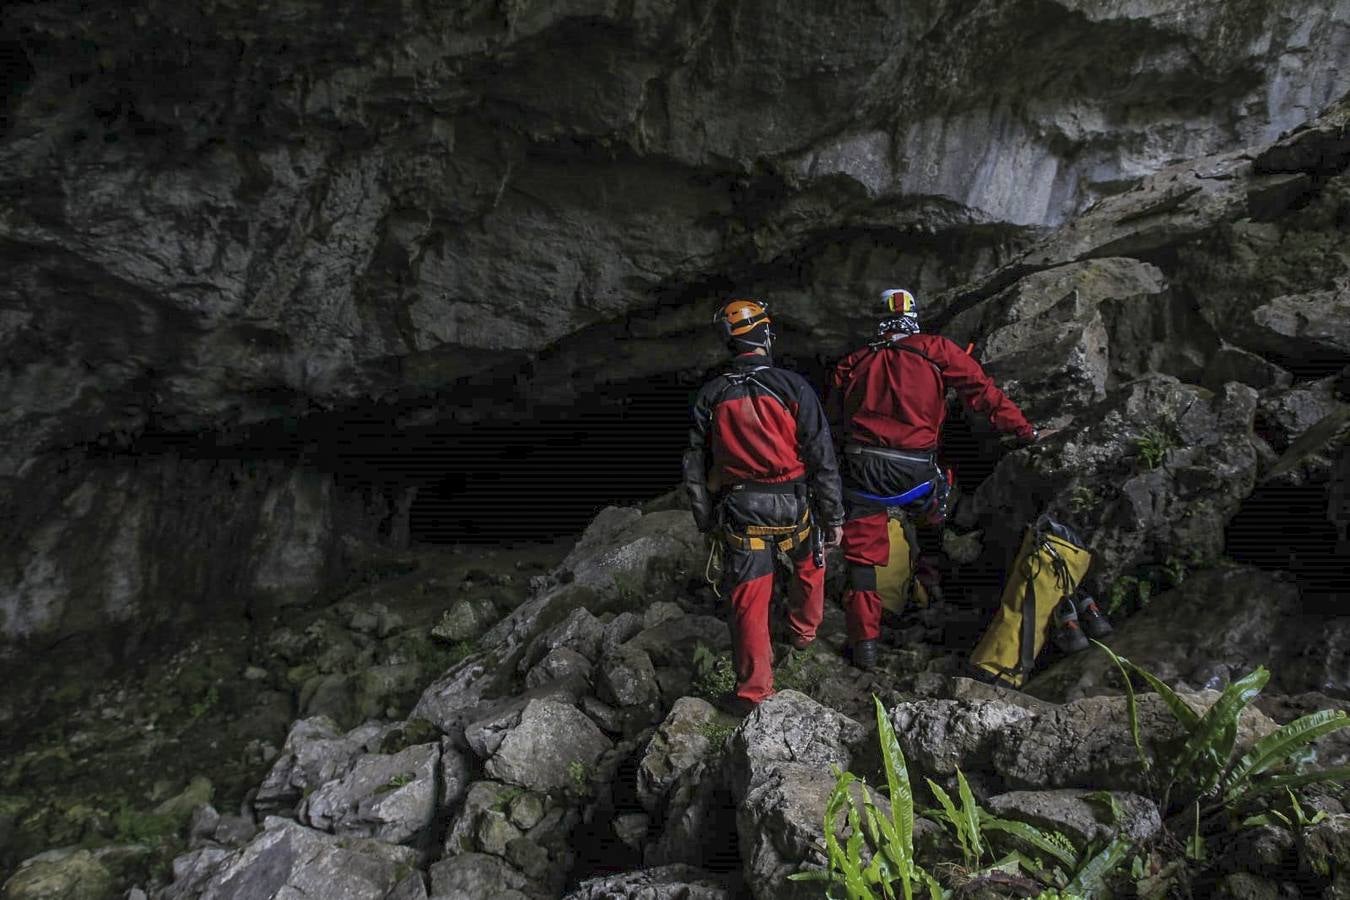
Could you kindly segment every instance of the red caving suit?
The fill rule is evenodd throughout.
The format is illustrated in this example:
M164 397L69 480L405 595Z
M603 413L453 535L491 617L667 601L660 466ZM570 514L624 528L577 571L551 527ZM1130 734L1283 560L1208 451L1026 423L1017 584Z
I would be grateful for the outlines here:
M885 566L890 556L886 507L855 497L855 492L892 497L930 479L936 485L928 512L931 524L940 524L945 508L947 484L935 457L946 409L946 388L954 388L966 407L987 415L994 428L1029 439L1035 432L1016 405L1000 390L971 356L946 337L917 334L893 340L882 338L842 359L833 373L827 405L829 420L844 446L843 477L847 509L842 542L845 559L849 564L849 586L844 599L851 642L879 638L883 602L876 588L875 567Z
M767 356L747 354L736 357L730 370L704 384L694 404L689 447L684 456L684 483L699 530L705 533L719 526L734 535L753 534L756 528L785 529L811 521L829 528L843 521L839 477L833 445L821 402L807 381L796 373L773 367ZM754 549L725 541L724 585L729 587L734 612L733 635L737 695L756 704L773 694L772 653L768 613L773 589L774 545L783 537L762 539ZM789 626L798 637L813 640L823 614L824 570L814 561L811 538L788 550L795 574L789 586Z

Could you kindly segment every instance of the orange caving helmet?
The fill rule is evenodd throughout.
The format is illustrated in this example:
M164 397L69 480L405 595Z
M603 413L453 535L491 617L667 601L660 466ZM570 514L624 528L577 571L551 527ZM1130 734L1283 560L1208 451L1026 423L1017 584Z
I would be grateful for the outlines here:
M727 343L744 345L754 348L762 347L767 350L772 337L770 329L771 320L767 303L759 300L742 298L727 300L718 306L712 322L717 327Z

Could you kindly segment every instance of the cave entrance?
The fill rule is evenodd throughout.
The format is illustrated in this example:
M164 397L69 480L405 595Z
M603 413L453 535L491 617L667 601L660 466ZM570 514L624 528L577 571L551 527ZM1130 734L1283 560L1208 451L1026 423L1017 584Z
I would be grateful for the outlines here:
M611 504L645 502L676 487L680 483L681 457L687 440L689 405L698 385L673 374L638 382L604 385L565 408L537 409L527 418L465 426L438 427L401 434L400 464L424 477L410 508L411 539L425 543L492 543L551 540L581 532L599 510Z
M1350 575L1346 570L1347 558L1337 552L1337 532L1327 515L1327 484L1323 482L1299 485L1271 484L1260 486L1244 501L1239 511L1228 524L1225 534L1225 553L1233 560L1267 570L1285 570L1295 576L1306 598L1318 595L1350 593Z

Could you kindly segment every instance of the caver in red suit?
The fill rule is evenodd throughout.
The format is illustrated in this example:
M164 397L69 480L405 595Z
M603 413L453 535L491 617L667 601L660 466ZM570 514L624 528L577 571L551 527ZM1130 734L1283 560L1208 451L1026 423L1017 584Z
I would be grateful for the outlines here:
M770 318L762 301L732 300L718 307L714 321L734 354L728 370L703 385L694 404L689 446L684 457L683 480L699 530L722 544L723 582L734 609L732 626L737 684L733 695L721 699L722 707L743 715L773 693L772 650L768 610L773 592L774 552L783 551L793 563L788 616L792 645L800 650L813 642L823 614L824 571L816 529L826 531L825 545L838 543L843 515L835 451L822 406L814 390L799 374L772 366Z
M882 293L886 316L879 322L877 340L841 359L832 375L827 407L831 426L843 446L842 473L846 511L842 542L850 573L845 605L854 664L866 669L875 664L883 604L876 588L875 567L886 565L889 555L887 509L900 503L882 501L931 485L922 497L906 506L908 512L936 527L945 519L949 485L935 458L946 410L946 390L952 387L968 409L985 414L995 428L1032 442L1038 434L1020 410L993 382L972 357L945 337L920 333L915 300L910 292L893 288Z

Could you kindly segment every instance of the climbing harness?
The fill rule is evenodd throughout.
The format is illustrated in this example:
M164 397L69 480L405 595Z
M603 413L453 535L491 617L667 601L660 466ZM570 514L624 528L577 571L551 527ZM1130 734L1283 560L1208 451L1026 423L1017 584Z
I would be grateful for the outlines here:
M786 526L746 525L744 534L733 533L724 524L714 530L704 575L705 579L713 589L716 596L721 597L719 587L725 556L725 546L749 552L772 550L782 553L787 553L809 540L816 530L811 520L810 510L807 506L796 523ZM755 487L775 487L772 485L758 485Z

